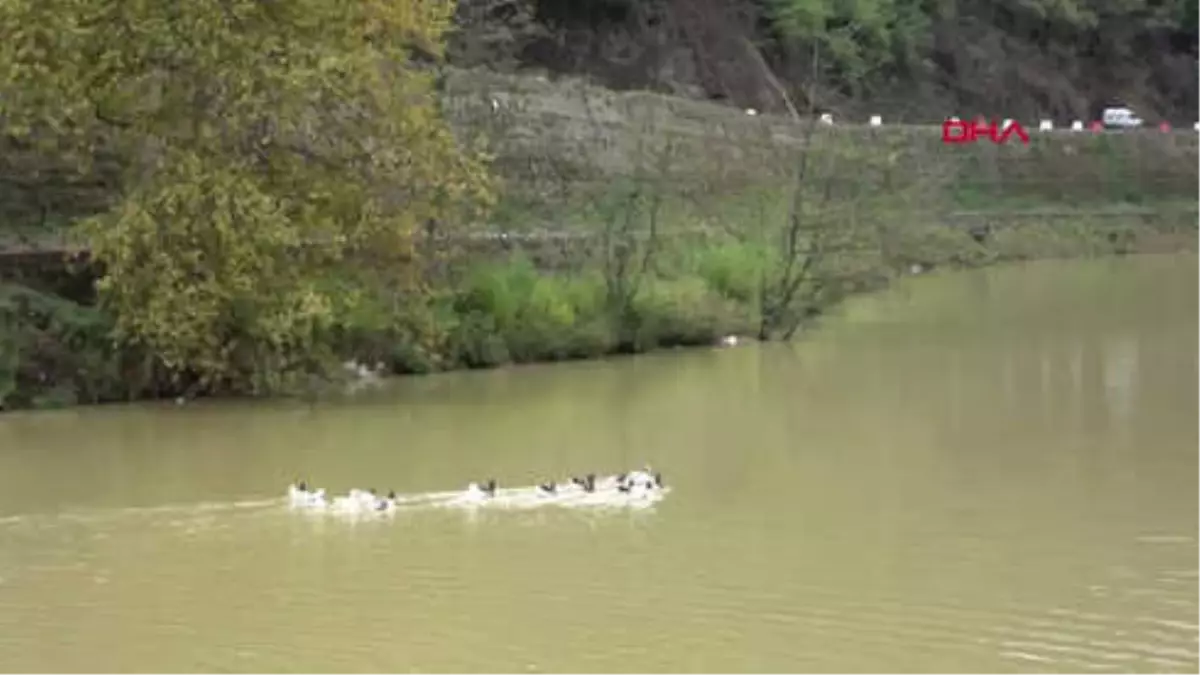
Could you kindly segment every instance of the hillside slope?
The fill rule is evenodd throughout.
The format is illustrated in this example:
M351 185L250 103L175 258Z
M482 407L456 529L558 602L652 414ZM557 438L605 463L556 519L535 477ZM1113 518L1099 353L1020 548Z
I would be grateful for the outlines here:
M691 97L726 100L739 106L784 111L784 92L799 109L830 110L845 118L883 112L896 121L939 121L949 114L1021 118L1092 119L1104 105L1119 102L1134 106L1147 120L1192 125L1197 115L1197 2L1191 0L861 0L852 4L829 0L461 0L458 27L449 55L454 65L581 75L613 89L647 89Z

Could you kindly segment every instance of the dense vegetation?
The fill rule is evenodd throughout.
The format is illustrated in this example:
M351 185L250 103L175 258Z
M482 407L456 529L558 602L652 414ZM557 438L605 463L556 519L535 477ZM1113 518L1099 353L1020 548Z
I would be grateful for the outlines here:
M1189 0L860 0L851 3L832 0L464 0L458 16L463 29L455 35L451 59L465 65L483 63L590 76L609 87L654 89L679 95L726 98L742 106L784 111L786 92L800 109L817 108L863 119L866 114L884 112L890 118L936 122L951 114L1018 118L1095 119L1101 106L1118 101L1134 106L1148 119L1191 125L1197 110L1197 3Z
M29 227L48 231L64 224L92 258L67 276L41 274L0 284L0 405L9 408L162 396L257 394L304 390L338 376L345 360L405 373L642 351L664 346L710 344L730 332L762 339L787 338L845 294L882 284L913 266L974 265L995 260L1136 250L1153 233L1183 232L1194 242L1195 210L1162 211L1148 224L1091 215L1075 207L1100 195L1111 206L1195 202L1195 141L1152 147L1147 161L1137 139L1091 137L1015 150L983 146L948 163L937 145L908 138L832 133L811 124L796 125L801 143L781 145L766 128L759 139L738 140L739 151L759 150L752 176L734 164L700 161L654 128L637 137L629 169L596 180L568 170L559 184L529 190L490 163L499 136L453 134L440 112L430 60L440 58L456 6L449 1L197 0L183 6L110 0L0 0L0 82L2 230L15 230L15 214L40 214ZM1027 204L1064 206L1067 212L1010 227L992 222L958 222L946 209L984 205L999 195ZM547 246L545 238L502 250L478 236L484 222L516 223L558 221L566 244ZM831 32L814 42L833 73L868 84L877 59ZM780 31L803 45L836 18L780 3L771 7ZM1044 180L1081 165L1073 182Z
M462 222L465 208L488 199L487 174L478 159L461 150L439 114L429 74L409 66L409 47L438 51L453 9L446 3L217 0L169 4L64 0L9 0L0 6L0 103L10 144L32 146L59 170L86 176L99 150L116 157L119 168L109 208L81 220L75 227L105 270L97 285L114 323L113 338L124 348L152 353L158 374L177 386L255 393L277 389L292 375L312 370L339 324L362 298L386 285L392 294L412 299L424 293L411 253L413 231L431 221Z

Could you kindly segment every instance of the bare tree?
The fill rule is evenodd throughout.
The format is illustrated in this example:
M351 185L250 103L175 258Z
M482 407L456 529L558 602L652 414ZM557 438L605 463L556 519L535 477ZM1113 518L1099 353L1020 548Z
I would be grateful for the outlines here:
M761 199L786 198L785 212L772 223L765 207L756 233L766 259L761 266L758 287L760 313L758 339L790 339L804 322L828 302L844 293L870 266L862 261L863 256L878 255L880 234L863 215L874 198L866 193L871 179L866 174L874 164L895 162L896 158L879 152L868 139L852 133L839 133L820 124L815 113L819 106L815 80L807 84L808 115L802 116L782 83L756 48L748 39L743 46L785 103L792 123L787 128L797 142L782 144L775 142L774 132L764 120L763 143L778 148L775 155L777 182L774 192L763 192Z
M651 120L646 120L634 131L635 143L630 159L632 166L627 176L613 180L603 187L600 193L591 195L601 223L600 244L600 261L604 275L609 309L617 316L620 325L630 329L630 322L637 320L632 313L633 303L645 279L655 272L656 257L660 250L662 213L672 184L676 145L668 138L658 138ZM604 129L596 117L592 101L584 87L580 92L594 136L594 147L603 145Z

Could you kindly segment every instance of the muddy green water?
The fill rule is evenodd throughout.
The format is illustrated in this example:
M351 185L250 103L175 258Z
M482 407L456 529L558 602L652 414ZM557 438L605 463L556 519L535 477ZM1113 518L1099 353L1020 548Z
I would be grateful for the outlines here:
M1052 262L913 279L891 291L855 300L803 342L408 379L339 402L117 406L0 417L0 669L22 671L898 671L1197 671L1197 263L1193 255L1084 262ZM491 475L510 487L588 470L611 471L647 462L661 470L673 491L653 509L403 509L392 518L356 520L290 511L281 498L287 481L299 471L333 492L372 487L410 493L452 489Z

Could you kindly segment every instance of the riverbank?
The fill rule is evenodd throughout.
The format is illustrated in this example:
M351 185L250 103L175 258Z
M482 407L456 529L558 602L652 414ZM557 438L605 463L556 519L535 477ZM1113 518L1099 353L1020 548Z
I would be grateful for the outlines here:
M557 251L563 259L528 245L513 245L463 265L420 307L408 307L401 317L394 308L398 298L381 295L363 302L330 336L329 358L400 376L522 363L596 358L665 348L715 345L728 334L759 338L791 337L849 294L881 288L900 275L1052 257L1081 257L1197 250L1195 215L1181 211L1173 217L1147 218L1059 214L1057 221L1047 216L986 230L948 223L866 230L821 254L793 262L817 271L798 282L799 292L784 300L774 286L788 261L777 249L743 236L715 235L629 246L638 256L614 254L611 238L607 253ZM227 392L201 390L186 382L161 377L151 355L113 346L112 319L103 309L63 297L83 287L76 276L71 284L30 286L10 283L0 286L0 400L6 410L147 399L221 395ZM282 394L314 393L356 373L314 364L310 377L280 390Z

